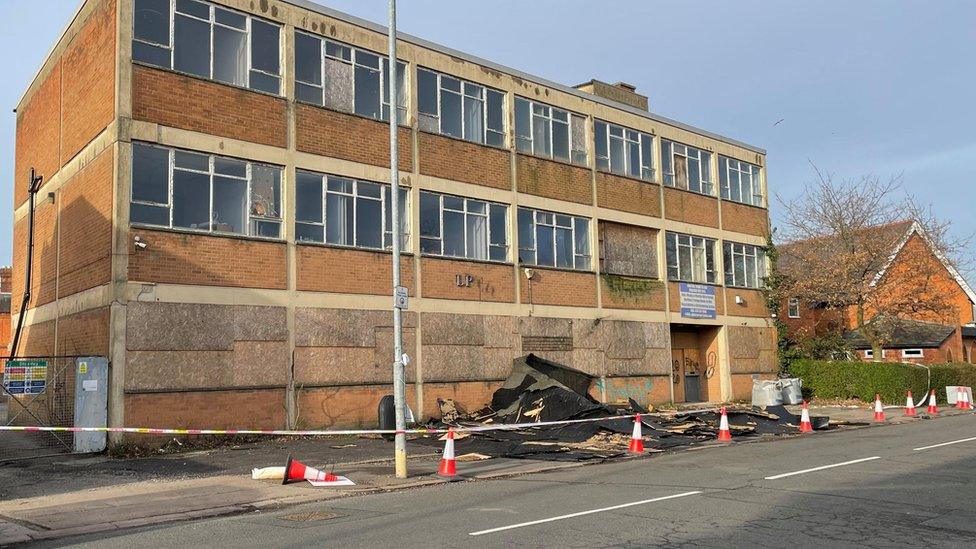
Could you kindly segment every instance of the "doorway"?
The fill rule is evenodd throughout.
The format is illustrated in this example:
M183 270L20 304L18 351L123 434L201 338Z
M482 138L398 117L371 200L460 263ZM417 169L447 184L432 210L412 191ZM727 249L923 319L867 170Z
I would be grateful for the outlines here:
M675 402L702 402L702 390L700 364L700 351L696 348L672 348L672 381L675 385Z

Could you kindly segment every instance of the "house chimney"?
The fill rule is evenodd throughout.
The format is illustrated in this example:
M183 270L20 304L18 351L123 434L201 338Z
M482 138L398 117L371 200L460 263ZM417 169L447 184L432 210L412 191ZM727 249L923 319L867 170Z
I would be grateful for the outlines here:
M636 86L623 82L618 82L615 84L610 84L594 79L587 82L575 86L578 90L644 110L649 110L648 97L640 94L636 93Z

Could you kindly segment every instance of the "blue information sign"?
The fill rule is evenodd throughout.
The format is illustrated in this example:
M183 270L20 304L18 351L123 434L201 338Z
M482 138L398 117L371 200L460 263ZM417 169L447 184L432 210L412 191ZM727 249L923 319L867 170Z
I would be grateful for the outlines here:
M680 304L680 313L682 318L707 319L716 319L715 287L707 285L698 284L694 284L679 282Z

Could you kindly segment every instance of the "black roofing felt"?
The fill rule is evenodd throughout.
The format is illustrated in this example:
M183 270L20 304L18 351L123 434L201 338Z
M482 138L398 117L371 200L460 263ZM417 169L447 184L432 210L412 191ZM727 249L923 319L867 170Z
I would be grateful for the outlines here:
M883 317L871 321L884 323L886 331L891 330L891 340L883 346L889 349L920 348L937 348L956 331L956 327L907 319ZM854 331L844 333L844 337L852 348L860 350L872 348L870 344L860 333Z

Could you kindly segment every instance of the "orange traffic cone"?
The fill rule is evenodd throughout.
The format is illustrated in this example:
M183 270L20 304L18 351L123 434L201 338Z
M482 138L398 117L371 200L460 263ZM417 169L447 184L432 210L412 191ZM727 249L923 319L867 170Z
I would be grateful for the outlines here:
M644 448L641 431L641 423L640 414L636 414L632 436L631 440L630 440L628 452L631 453L640 454L644 452Z
M799 428L800 432L802 433L813 432L813 427L810 419L808 405L807 401L804 400L803 403Z
M326 473L311 467L305 465L299 461L294 459L289 455L286 462L284 475L282 484L287 484L291 482L307 480L314 481L322 481L333 482L338 480L337 476L330 473Z
M732 440L730 431L729 426L726 408L724 405L721 409L721 415L720 419L718 436L717 441L728 442Z
M916 411L911 391L909 390L907 393L906 399L905 416L916 416Z
M874 408L874 421L879 422L885 421L885 415L884 411L883 406L880 399L880 394L876 394L876 398Z
M937 403L936 398L936 390L932 389L929 396L929 400L927 410L927 414L934 415L938 413Z
M964 410L971 411L973 408L972 404L969 399L969 387L963 387L961 392L962 398L962 403L963 401L962 408Z
M449 478L457 477L454 447L454 436L453 429L448 429L447 438L438 472L438 476Z

